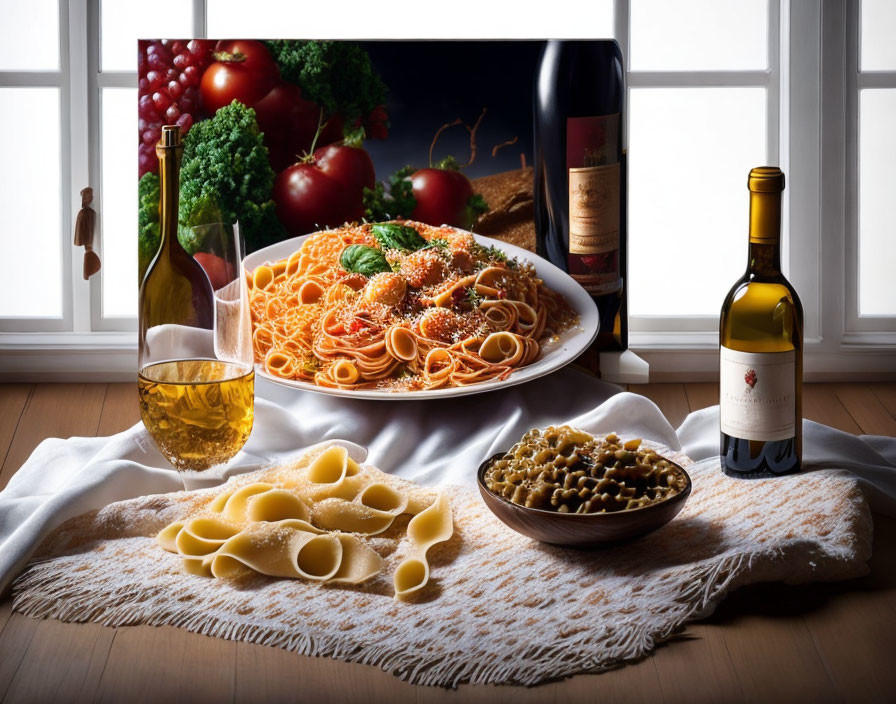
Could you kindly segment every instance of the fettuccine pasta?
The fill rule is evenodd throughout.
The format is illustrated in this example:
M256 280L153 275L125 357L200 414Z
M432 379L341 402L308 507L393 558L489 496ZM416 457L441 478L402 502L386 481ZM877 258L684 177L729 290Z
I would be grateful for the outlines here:
M508 259L501 251L478 245L471 234L448 227L435 227L415 222L352 225L313 234L289 258L262 265L247 274L253 326L253 345L256 361L269 374L286 379L303 380L327 387L405 391L461 386L508 377L514 370L537 360L544 341L570 327L577 318L562 296L544 286L531 265ZM348 265L344 256L347 248L359 246L372 251L376 264ZM384 227L399 227L411 235L399 242L381 235Z

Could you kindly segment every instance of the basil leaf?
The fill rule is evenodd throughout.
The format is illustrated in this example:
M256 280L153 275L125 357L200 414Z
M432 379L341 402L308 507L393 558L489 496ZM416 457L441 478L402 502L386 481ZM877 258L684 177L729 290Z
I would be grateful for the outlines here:
M395 224L377 224L372 227L372 232L377 241L383 249L394 249L406 251L416 251L426 246L428 242L413 228Z
M364 245L354 244L346 247L340 255L340 264L345 271L352 273L359 273L369 277L377 273L392 271L390 266L382 252L377 248Z

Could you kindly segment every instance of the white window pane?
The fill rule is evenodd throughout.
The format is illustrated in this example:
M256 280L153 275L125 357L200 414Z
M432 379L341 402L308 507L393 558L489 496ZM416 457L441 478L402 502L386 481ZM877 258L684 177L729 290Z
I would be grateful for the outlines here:
M859 315L896 315L896 285L893 280L896 267L896 239L894 233L896 218L896 138L892 125L896 124L896 89L867 89L860 92L859 201Z
M0 171L0 210L3 214L3 274L0 278L0 317L62 317L61 187L60 148L60 96L57 88L0 88L0 105L15 106L15 110L0 110L0 133L8 136L3 145L3 167Z
M137 117L137 90L128 88L107 88L101 93L102 125L102 239L103 263L102 308L104 317L135 316L137 311L137 151L134 146L134 135Z
M214 38L246 37L261 38L346 38L386 39L402 37L449 38L489 38L497 36L508 38L552 37L596 38L613 36L613 0L592 0L586 4L578 0L554 0L550 5L550 12L530 11L522 6L515 12L513 3L486 3L481 0L455 0L449 5L421 4L419 0L394 0L385 6L367 1L345 0L339 4L302 2L294 0L253 0L249 12L245 0L207 0L207 36Z
M138 4L123 0L102 0L101 5L101 68L105 71L137 71L137 40L143 38L189 38L193 36L193 0L155 0L149 5Z
M766 163L766 96L764 88L678 88L674 89L632 89L630 104L629 199L630 305L633 316L718 315L725 295L746 266L749 198L746 184L749 168Z
M892 0L862 0L861 7L861 70L896 70L896 2Z
M688 70L747 70L766 69L768 62L768 0L631 0L631 69L657 71Z
M27 2L10 0L2 3L2 22L0 22L0 70L6 71L21 70L55 70L59 68L59 21L58 17L59 5L58 0L31 0Z

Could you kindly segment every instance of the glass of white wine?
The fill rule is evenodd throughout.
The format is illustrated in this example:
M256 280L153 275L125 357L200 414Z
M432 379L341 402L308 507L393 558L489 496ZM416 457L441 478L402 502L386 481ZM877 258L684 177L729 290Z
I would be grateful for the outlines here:
M152 265L141 288L141 326L138 385L141 416L145 426L164 456L176 469L200 471L227 462L243 447L251 432L254 418L254 377L249 309L245 278L241 274L238 228L215 224L192 229L201 249L190 256L185 250L182 267L159 267L166 275L156 282ZM152 314L157 307L169 314L158 318ZM196 266L187 264L184 256L192 259Z
M138 390L142 421L164 456L178 470L200 471L228 462L243 446L251 433L254 417L254 375L248 291L242 268L243 249L238 225L215 223L178 230L178 172L181 150L179 129L166 127L157 149L160 165L160 246L140 286L139 311Z

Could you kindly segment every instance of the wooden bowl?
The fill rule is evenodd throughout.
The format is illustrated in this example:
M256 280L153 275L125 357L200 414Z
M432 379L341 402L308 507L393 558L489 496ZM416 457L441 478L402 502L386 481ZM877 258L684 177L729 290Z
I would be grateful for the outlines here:
M484 474L490 463L506 453L497 453L483 462L477 472L477 482L484 502L497 518L516 532L539 541L563 546L592 547L616 543L637 538L655 530L669 522L681 511L692 489L691 479L683 468L672 462L686 477L686 486L682 491L662 501L638 508L608 513L572 514L529 508L519 505L491 492L484 483Z

